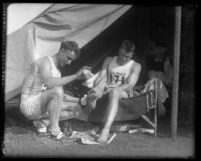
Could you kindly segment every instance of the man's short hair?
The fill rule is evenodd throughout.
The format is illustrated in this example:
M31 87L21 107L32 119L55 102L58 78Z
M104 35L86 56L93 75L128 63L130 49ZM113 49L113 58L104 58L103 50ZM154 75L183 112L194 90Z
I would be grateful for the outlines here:
M129 40L124 40L122 43L120 48L124 49L127 53L132 52L134 53L135 47L135 46L134 42L133 42Z
M74 41L64 41L66 42L62 42L60 48L61 49L74 51L77 57L79 57L80 53L79 45Z

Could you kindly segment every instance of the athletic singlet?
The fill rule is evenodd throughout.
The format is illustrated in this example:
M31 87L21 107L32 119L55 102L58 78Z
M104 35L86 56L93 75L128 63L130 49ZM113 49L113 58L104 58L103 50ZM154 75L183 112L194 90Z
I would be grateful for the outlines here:
M57 77L60 78L61 77L61 73L60 72L55 65L54 61L53 60L49 55L48 57L52 65L52 75L53 77Z
M37 93L38 91L42 91L46 90L47 87L46 86L42 80L39 73L38 72L38 68L36 64L35 66L35 70L34 74L29 74L26 79L27 80L23 87L22 88L22 93L30 94L33 93ZM52 75L53 77L57 77L57 78L61 77L61 73L60 72L55 65L55 63L54 63L52 58L49 55L48 58L50 60L52 68L51 69ZM34 83L34 85L32 84ZM34 79L34 82L33 81Z
M115 87L125 83L125 82L129 75L130 75L132 66L134 62L135 61L131 60L126 64L121 66L116 63L116 61L117 57L114 57L114 58L111 62L108 68L109 80L108 85L112 87Z

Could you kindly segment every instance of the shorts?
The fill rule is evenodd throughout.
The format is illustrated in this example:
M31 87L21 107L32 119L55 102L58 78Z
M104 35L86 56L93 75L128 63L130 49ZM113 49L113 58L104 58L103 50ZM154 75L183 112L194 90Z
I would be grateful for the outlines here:
M41 118L41 91L40 93L36 95L26 94L22 94L21 97L20 108L21 112L25 115L25 117L32 120L36 120Z

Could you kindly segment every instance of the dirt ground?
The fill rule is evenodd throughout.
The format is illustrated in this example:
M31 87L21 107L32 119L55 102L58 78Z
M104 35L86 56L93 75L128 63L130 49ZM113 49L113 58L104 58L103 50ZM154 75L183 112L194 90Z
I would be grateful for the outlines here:
M16 123L16 120L8 122L6 121L4 132L3 147L3 153L4 157L62 157L75 158L79 157L90 158L98 157L105 158L170 158L195 158L194 137L194 133L191 126L187 124L179 124L178 129L178 135L176 139L172 140L170 136L170 128L169 119L164 119L160 118L158 128L158 136L159 137L155 138L149 134L140 133L136 134L130 134L127 132L122 133L117 131L118 127L126 123L143 127L149 127L144 120L140 119L134 121L126 122L115 122L112 128L112 131L116 131L117 135L111 143L106 145L86 145L82 144L79 140L72 139L67 136L65 138L62 142L51 139L47 137L40 137L35 133L34 128L32 124L26 120L24 122ZM65 127L67 124L72 130L81 131L85 131L103 126L99 123L89 123L81 121L74 119L69 120L61 122L61 127Z

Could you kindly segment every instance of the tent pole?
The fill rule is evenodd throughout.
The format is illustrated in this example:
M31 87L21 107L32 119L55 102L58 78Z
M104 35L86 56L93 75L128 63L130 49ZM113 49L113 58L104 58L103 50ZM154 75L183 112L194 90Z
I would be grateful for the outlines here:
M175 18L174 41L173 66L173 72L174 70L173 79L172 93L172 97L171 116L171 136L173 140L175 140L177 135L177 127L178 109L178 100L179 82L179 71L180 53L180 45L181 27L181 6L177 7L175 7Z

